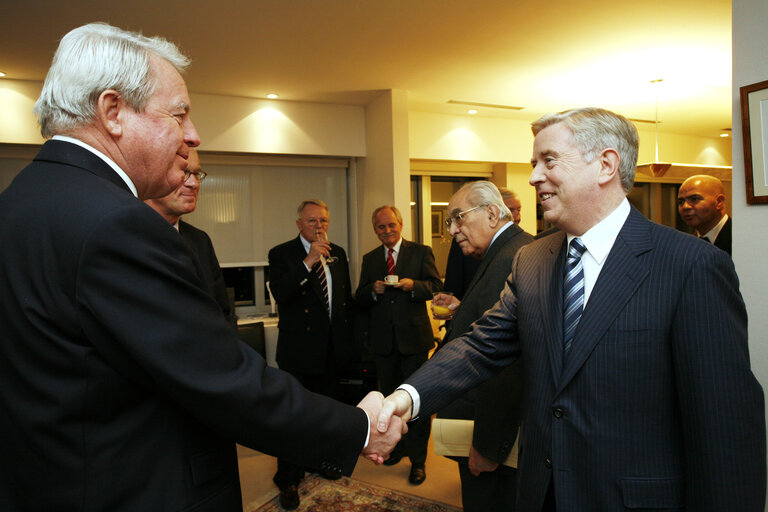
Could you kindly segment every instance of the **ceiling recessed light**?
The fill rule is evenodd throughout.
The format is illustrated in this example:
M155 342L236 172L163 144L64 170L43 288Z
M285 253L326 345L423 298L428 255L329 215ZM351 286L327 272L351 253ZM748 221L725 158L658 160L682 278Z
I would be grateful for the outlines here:
M266 95L267 98L272 99L276 99L278 98L278 94L274 93L270 93Z
M5 77L6 75L5 73L0 71L0 78Z
M721 138L725 138L729 137L729 134L727 133L721 133L720 136Z
M471 109L467 111L468 114L473 115L478 113L478 110L474 109Z

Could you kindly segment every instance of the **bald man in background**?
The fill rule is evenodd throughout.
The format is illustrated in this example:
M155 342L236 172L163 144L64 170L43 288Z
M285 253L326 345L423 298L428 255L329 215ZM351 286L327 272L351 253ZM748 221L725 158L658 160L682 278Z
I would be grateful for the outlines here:
M220 265L215 253L211 239L207 233L181 220L182 215L191 213L195 210L201 185L207 174L201 168L199 156L196 149L192 148L189 155L187 169L190 174L184 182L169 194L161 198L144 201L167 220L170 224L176 228L199 261L201 270L205 274L200 276L204 281L211 295L216 301L229 322L236 330L237 320L233 304L228 294Z
M726 212L724 186L718 178L707 175L695 175L685 180L680 187L678 193L678 210L683 220L689 227L693 228L698 236L730 254L732 249L731 220Z

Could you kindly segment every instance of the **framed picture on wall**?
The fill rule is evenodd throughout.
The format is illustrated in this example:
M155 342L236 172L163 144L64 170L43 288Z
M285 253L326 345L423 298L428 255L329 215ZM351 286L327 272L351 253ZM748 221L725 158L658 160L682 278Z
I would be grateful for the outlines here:
M443 211L431 211L431 233L433 238L437 238L442 236L443 222Z
M741 110L743 137L746 190L747 204L768 204L768 80L740 88Z

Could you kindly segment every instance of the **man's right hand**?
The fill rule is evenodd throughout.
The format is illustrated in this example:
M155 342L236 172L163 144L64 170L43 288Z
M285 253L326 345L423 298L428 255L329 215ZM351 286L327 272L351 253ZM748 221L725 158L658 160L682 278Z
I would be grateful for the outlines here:
M384 399L378 418L377 427L379 432L386 432L391 428L396 428L399 426L406 427L406 422L410 420L413 403L409 393L400 388ZM402 421L394 421L398 419Z
M319 261L321 261L321 257L329 258L331 249L330 242L323 240L318 240L311 243L309 252L303 261L310 269Z
M380 411L383 398L382 394L378 392L370 392L357 406L365 411L369 419L369 432L368 445L362 450L362 455L378 465L383 463L389 456L401 438L401 436L407 432L407 426L396 417L392 420L392 428L384 432L380 432L376 427L377 418L380 416Z
M384 293L386 289L386 285L384 281L380 280L376 280L373 284L373 291L378 295L384 294Z

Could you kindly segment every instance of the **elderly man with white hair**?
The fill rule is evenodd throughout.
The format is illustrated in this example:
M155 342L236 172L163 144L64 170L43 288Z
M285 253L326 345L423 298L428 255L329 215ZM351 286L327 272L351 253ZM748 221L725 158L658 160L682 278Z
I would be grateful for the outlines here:
M357 409L305 391L289 374L268 367L259 355L238 339L201 279L202 270L188 247L170 224L140 200L166 195L187 179L190 150L201 142L190 118L190 100L181 72L189 62L170 42L95 23L72 30L62 39L35 109L45 138L53 136L0 196L0 426L0 510L7 512L38 510L123 511L242 511L235 441L273 455L289 457L312 467L334 467L351 474L360 452L381 463L400 435L382 437L370 431L369 419L377 414L382 397L371 394Z

